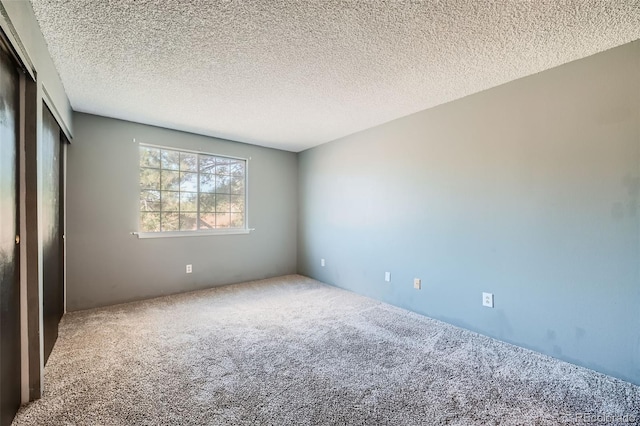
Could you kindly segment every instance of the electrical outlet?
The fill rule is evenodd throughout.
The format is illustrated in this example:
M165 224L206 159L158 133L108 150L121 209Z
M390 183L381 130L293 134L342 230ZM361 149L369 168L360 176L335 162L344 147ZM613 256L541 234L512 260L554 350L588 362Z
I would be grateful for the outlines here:
M421 279L417 278L414 278L413 284L415 289L421 290Z
M325 267L325 260L324 258L320 260L322 261L320 262L322 267Z
M186 273L188 274L192 273L192 266L191 264L187 264L186 267Z
M386 282L390 282L391 277L390 272L385 272L385 280Z
M489 293L483 292L483 306L489 307L492 308L494 307L494 297L492 293Z

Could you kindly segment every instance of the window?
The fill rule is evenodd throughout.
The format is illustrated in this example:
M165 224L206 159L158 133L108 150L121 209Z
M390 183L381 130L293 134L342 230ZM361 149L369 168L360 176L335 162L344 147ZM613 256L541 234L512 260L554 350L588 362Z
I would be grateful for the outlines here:
M236 230L246 230L246 160L201 153L176 150L148 145L140 145L140 210L139 229L141 233L186 232L208 232L212 233Z

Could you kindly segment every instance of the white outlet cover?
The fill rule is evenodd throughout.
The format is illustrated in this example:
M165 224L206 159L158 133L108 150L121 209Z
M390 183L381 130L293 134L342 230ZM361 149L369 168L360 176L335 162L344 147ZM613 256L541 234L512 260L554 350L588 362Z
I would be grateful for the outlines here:
M385 272L385 280L386 282L390 282L390 276L391 278L390 272Z
M325 259L321 259L321 266L324 267L325 265Z
M483 292L483 306L489 307L492 308L494 307L494 295L491 293Z
M417 278L414 278L414 288L420 290L421 288L421 279Z
M193 265L190 264L186 265L186 273L192 273L192 266Z

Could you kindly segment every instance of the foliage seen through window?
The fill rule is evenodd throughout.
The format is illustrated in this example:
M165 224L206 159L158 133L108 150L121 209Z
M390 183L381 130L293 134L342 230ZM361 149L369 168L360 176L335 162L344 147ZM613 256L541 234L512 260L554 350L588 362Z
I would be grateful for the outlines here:
M199 231L221 229L245 229L245 188L246 160L140 145L140 232Z

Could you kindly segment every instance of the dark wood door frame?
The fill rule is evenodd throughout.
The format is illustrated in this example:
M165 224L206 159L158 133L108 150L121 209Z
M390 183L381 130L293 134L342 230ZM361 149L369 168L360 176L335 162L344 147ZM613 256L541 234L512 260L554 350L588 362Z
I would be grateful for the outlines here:
M20 267L20 238L19 234L20 224L20 149L21 119L20 96L21 80L18 63L14 59L12 49L3 36L0 42L0 111L1 119L0 147L3 163L0 173L0 199L2 211L0 219L0 426L10 425L21 402L21 352Z
M43 198L42 206L43 232L42 236L43 250L43 306L44 361L45 365L52 351L58 336L58 325L64 313L64 244L63 240L64 226L64 166L63 162L64 146L64 136L60 127L53 114L43 102L42 137L43 162L42 167L43 176L42 180L43 186L42 190Z
M19 159L20 169L18 179L20 185L19 196L19 231L20 236L19 253L21 259L19 271L20 275L20 317L21 355L15 370L20 372L21 388L21 403L41 398L43 389L44 358L43 301L41 295L43 283L43 266L42 261L43 237L38 218L42 213L39 207L41 200L39 196L40 189L38 185L41 150L40 131L46 103L54 114L63 133L62 139L64 155L60 157L63 162L66 155L66 147L71 137L70 133L40 79L25 47L23 46L11 21L0 19L0 41L20 69L20 90ZM60 227L62 239L60 243L61 265L64 270L64 221ZM62 219L64 212L64 193L61 192L60 210ZM61 284L64 292L64 273L62 272ZM61 181L66 175L63 163ZM4 6L0 3L0 12L4 12Z
M48 102L49 97L46 89L40 81L27 53L18 39L14 46L6 34L16 34L10 21L0 27L0 42L10 55L17 66L21 67L20 80L20 89L19 160L20 169L18 179L20 185L19 196L19 230L20 235L19 254L21 261L19 271L20 275L20 299L18 304L22 311L20 318L21 354L14 371L20 371L21 389L21 403L40 398L43 390L44 359L43 302L41 295L43 283L43 266L41 259L43 248L43 237L38 218L42 213L39 208L40 200L38 186L41 150L40 139L40 128L46 108L45 102L50 106L56 118L60 121L60 115L52 102ZM64 154L60 158L65 159L69 132L66 126L60 126L64 132L60 142L64 143ZM60 243L61 265L64 265L64 239ZM61 191L60 211L61 217L64 212L64 195ZM60 227L60 232L64 233L64 221ZM67 175L62 169L61 181ZM60 281L64 290L64 274ZM23 63L29 64L29 69L24 68ZM0 11L4 10L0 3Z
M29 78L25 77L24 114L25 121L24 126L24 182L25 188L24 192L23 241L22 253L25 258L26 267L24 271L23 281L26 288L27 326L27 361L28 366L26 374L28 382L28 400L34 400L40 398L42 393L43 367L41 356L41 310L40 287L39 241L38 218L39 213L38 202L38 145L37 141L38 117L38 109L41 104L38 100L38 83Z

